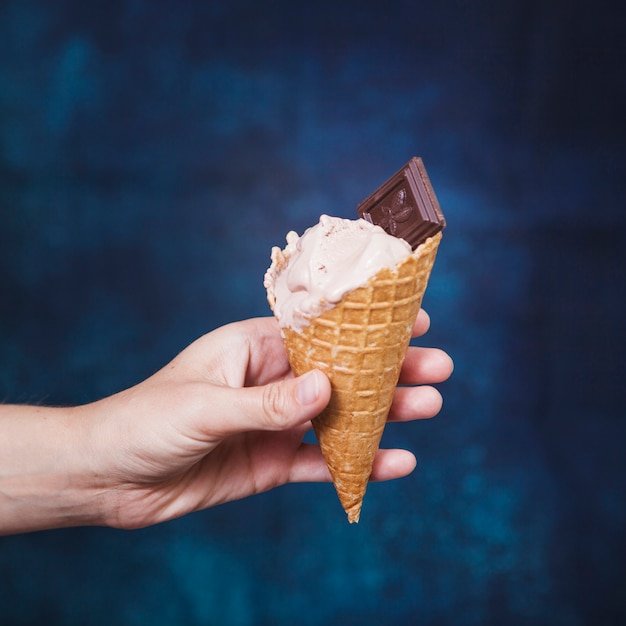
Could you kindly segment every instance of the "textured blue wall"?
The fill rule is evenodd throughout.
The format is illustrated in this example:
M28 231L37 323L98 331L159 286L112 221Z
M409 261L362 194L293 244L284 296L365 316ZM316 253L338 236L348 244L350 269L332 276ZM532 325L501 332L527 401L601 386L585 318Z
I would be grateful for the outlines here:
M464 625L539 624L568 626L625 623L626 488L625 276L624 45L618 13L608 4L511 0L482 2L272 2L6 1L0 4L0 401L49 403L84 403L134 384L160 367L197 336L229 321L269 313L262 284L271 246L282 243L286 230L307 228L322 212L353 218L355 205L414 155L423 156L449 223L424 304L434 320L425 342L443 347L456 359L455 375L442 386L446 405L437 420L388 428L384 442L415 450L420 464L410 479L370 486L359 526L348 526L330 485L295 485L145 530L70 529L0 539L0 624L128 625L401 624Z

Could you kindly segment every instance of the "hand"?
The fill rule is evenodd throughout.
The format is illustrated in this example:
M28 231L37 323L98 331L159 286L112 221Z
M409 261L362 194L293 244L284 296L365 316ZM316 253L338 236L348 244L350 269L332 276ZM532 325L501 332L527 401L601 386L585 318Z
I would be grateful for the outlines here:
M301 441L313 418L326 406L330 397L330 383L324 374L316 370L296 379L291 372L276 321L272 318L260 318L227 325L198 339L161 370L138 385L97 402L70 409L34 407L0 407L0 430L7 435L0 443L0 534L89 523L124 528L142 527L267 490L288 482L331 481L318 446ZM452 372L452 360L438 349L410 347L401 372L400 383L419 386L397 388L389 420L402 421L431 417L441 409L441 394L428 384L445 380ZM413 471L416 458L405 450L380 450L373 466L372 480L396 479ZM414 336L422 335L429 328L429 316L421 310L414 328Z
M108 477L107 491L113 495L113 516L107 519L108 525L124 527L144 526L232 500L259 493L288 482L325 481L331 480L318 446L301 442L304 434L312 426L310 421L325 407L330 397L330 385L326 376L317 370L297 379L291 373L276 322L270 317L230 324L198 339L162 370L135 387L86 408L95 420L103 454L101 475ZM445 380L452 371L452 360L441 350L409 347L399 382L418 386ZM399 421L431 417L440 411L442 400L438 391L429 386L398 388L389 419ZM404 450L379 451L373 470L372 480L386 480L404 476L415 468L415 457ZM414 329L415 336L425 333L430 324L427 314L421 310Z

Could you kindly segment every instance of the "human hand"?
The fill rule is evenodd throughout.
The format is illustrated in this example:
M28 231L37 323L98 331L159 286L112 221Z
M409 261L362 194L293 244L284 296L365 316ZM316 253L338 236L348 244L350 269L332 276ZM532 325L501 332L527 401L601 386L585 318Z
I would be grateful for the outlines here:
M161 370L138 385L97 402L73 408L0 405L0 535L73 525L105 525L123 528L141 527L267 490L287 482L330 481L330 476L318 446L303 442L303 436L329 400L331 391L327 377L317 370L295 379L288 364L277 323L271 317L229 324L198 339ZM441 395L429 384L445 380L452 372L452 360L439 349L409 347L401 372L400 383L418 386L397 388L389 420L404 421L434 416L441 409ZM371 480L384 480L402 477L415 469L415 457L405 450L380 450L374 463ZM414 336L426 333L430 319L422 310L415 323Z
M95 450L94 469L104 484L104 524L126 528L142 527L232 500L259 493L288 482L330 481L330 476L318 446L301 441L311 425L310 421L325 407L330 397L330 385L326 376L317 370L295 379L290 369L275 319L261 318L230 324L208 334L193 343L164 368L139 385L91 405L78 408L92 424L90 449ZM444 381L452 372L452 360L439 349L410 347L401 372L400 383L419 386L397 388L389 419L394 422L433 417L441 409L441 394L429 384ZM405 450L380 450L373 467L372 480L385 480L402 477L415 469L415 457ZM414 328L414 336L424 335L430 324L427 314L421 310Z

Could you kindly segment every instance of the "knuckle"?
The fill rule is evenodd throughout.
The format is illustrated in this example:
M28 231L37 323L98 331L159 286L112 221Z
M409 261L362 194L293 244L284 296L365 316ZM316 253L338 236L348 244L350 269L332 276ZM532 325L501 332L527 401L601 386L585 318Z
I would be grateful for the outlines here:
M281 428L286 422L284 394L279 386L274 384L270 384L265 387L263 393L263 413L266 424L269 428Z

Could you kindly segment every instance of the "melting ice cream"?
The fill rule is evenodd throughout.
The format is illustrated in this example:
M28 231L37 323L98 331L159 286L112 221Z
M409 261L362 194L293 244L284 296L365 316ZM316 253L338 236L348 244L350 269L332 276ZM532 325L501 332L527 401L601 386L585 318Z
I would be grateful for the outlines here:
M362 219L350 220L322 215L318 224L306 230L301 237L293 230L286 235L287 245L284 249L273 247L271 255L272 263L265 275L264 284L268 293L268 299L281 328L288 327L299 331L308 324L311 318L336 305L345 294L363 285L385 267L392 270L412 253L411 247L406 241L388 234L381 228Z

